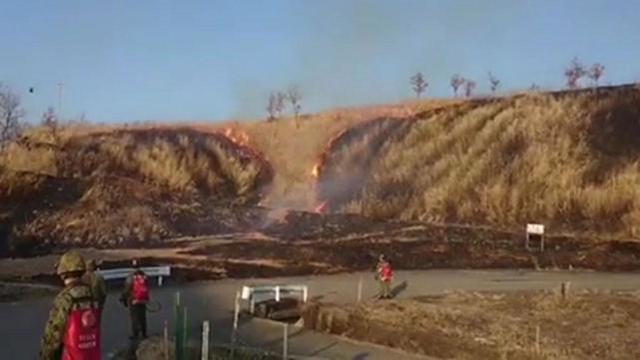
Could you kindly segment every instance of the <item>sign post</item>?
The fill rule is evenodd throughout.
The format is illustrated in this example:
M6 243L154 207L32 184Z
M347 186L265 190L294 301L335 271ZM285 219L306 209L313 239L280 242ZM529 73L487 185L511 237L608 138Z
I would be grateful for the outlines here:
M526 232L525 247L527 250L531 250L532 240L535 239L539 239L539 244L538 248L540 252L544 252L545 232L545 226L541 224L527 224L526 228Z

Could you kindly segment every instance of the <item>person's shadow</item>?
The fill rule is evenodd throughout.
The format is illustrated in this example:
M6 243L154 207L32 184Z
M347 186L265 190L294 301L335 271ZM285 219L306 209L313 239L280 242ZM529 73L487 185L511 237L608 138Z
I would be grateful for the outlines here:
M408 283L406 280L395 286L391 291L391 297L393 298L397 297L397 296L408 288Z
M364 353L364 352L356 355L351 359L354 360L364 360L368 359L370 355L369 353Z

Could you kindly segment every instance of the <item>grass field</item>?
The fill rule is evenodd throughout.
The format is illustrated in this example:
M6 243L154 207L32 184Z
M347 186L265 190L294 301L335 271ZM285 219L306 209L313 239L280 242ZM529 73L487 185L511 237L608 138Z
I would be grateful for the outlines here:
M506 229L519 229L527 222L544 222L552 232L584 235L598 238L625 237L637 238L640 234L640 141L640 91L635 87L625 86L556 93L533 92L494 98L413 101L398 104L334 110L273 121L243 121L218 123L115 125L107 126L86 124L67 126L53 132L46 128L35 128L0 153L0 228L33 224L45 229L37 220L47 214L50 226L74 227L91 213L95 221L88 221L86 228L100 227L106 215L110 223L127 223L123 238L137 227L153 228L161 203L170 198L171 217L203 212L203 203L260 204L275 208L311 210L326 202L331 212L348 212L383 220L402 220L483 225ZM157 236L167 236L169 232L159 230Z

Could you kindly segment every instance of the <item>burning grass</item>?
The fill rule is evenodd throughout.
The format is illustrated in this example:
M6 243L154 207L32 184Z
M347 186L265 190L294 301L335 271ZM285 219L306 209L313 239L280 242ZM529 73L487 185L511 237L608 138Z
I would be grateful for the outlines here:
M587 291L581 291L563 299L556 291L540 292L498 293L475 293L461 292L440 296L421 297L408 300L368 303L356 305L312 305L304 313L305 327L328 332L443 359L640 359L640 349L637 345L636 335L640 329L640 296L636 294ZM536 347L536 329L539 325L539 341Z

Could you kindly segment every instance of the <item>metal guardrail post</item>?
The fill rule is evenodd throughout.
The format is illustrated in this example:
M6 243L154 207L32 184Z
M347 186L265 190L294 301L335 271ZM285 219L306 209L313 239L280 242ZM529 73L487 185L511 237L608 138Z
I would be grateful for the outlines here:
M209 360L209 351L210 325L209 321L203 321L202 330L202 337L201 356L201 360Z
M283 349L282 358L283 360L287 360L288 358L288 323L284 323L283 332Z

